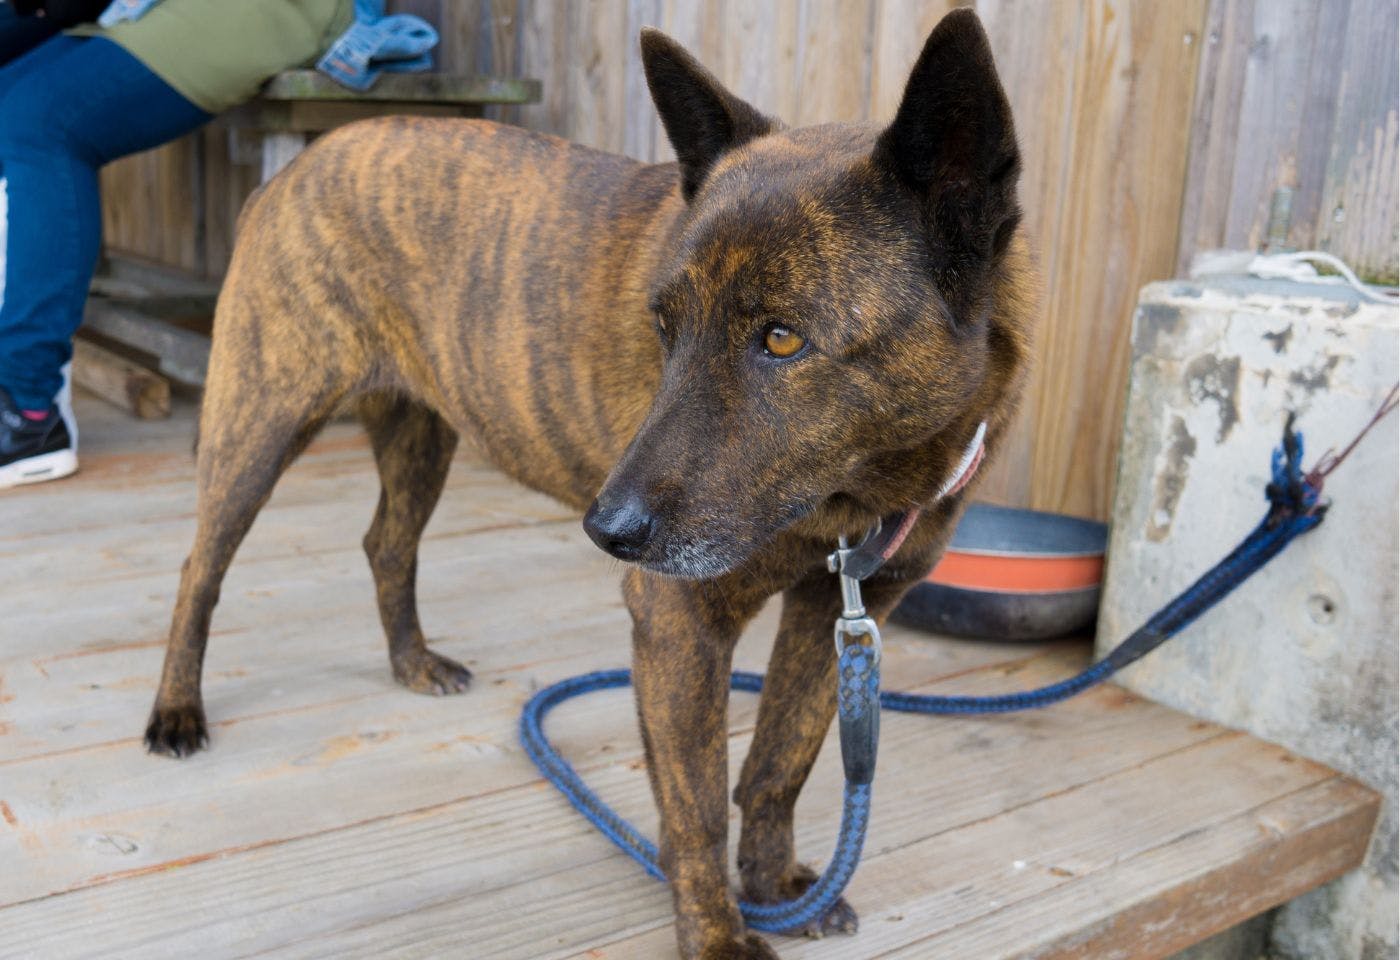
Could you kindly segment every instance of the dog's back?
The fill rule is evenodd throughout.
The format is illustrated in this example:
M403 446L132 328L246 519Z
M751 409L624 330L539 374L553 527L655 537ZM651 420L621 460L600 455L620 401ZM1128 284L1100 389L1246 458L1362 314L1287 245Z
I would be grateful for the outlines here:
M249 201L216 318L207 407L227 418L239 392L255 381L260 392L322 407L361 393L396 392L414 396L480 443L493 460L516 478L576 505L585 505L640 422L655 385L659 352L644 308L640 310L665 230L676 214L675 168L650 167L551 137L493 123L396 117L349 125L323 137Z

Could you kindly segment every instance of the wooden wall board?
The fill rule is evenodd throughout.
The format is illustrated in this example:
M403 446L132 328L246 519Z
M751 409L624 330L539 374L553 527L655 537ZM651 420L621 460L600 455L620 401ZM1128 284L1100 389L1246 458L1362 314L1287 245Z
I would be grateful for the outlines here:
M1138 289L1149 280L1171 275L1176 248L1175 226L1187 153L1186 131L1206 4L1192 3L982 4L1016 115L1026 168L1022 203L1044 277L1043 313L1027 400L1009 453L992 479L990 495L1004 502L1095 517L1104 517L1111 494L1126 381L1130 323ZM1010 21L1016 29L997 29Z
M1212 0L1192 124L1192 157L1182 209L1178 269L1184 272L1195 252L1213 248L1254 249L1266 241L1275 190L1291 189L1292 216L1283 246L1294 249L1321 248L1340 255L1363 274L1395 282L1397 249L1396 215L1397 8L1393 0L1369 0L1261 2L1257 0Z
M1395 39L1400 30L1400 6L1392 0L1353 0L1345 16L1330 6L1327 15L1340 18L1346 27L1346 41L1339 62L1342 75L1332 129L1328 138L1329 154L1312 238L1303 229L1294 235L1296 244L1314 243L1355 265L1363 275L1380 282L1400 284L1400 222L1399 172L1397 111L1400 100L1400 68L1397 64Z

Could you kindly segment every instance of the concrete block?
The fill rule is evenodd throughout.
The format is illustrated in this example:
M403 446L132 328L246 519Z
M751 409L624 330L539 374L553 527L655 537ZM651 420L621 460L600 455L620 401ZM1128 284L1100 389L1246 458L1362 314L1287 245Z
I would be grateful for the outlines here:
M1273 914L1265 913L1236 926L1173 956L1168 960L1268 960L1268 945L1271 926L1273 922Z
M1202 282L1172 281L1145 287L1134 318L1131 373L1098 637L1102 654L1234 547L1263 516L1270 449L1278 444L1286 411L1295 411L1306 442L1306 467L1330 447L1343 447L1369 419L1400 371L1400 309L1362 302L1347 287L1214 277ZM1281 910L1271 946L1280 957L1367 960L1396 956L1397 840L1397 538L1400 462L1396 414L1378 426L1325 485L1333 506L1321 527L1304 536L1202 619L1120 677L1125 686L1157 701L1274 741L1384 791L1387 800L1366 868Z

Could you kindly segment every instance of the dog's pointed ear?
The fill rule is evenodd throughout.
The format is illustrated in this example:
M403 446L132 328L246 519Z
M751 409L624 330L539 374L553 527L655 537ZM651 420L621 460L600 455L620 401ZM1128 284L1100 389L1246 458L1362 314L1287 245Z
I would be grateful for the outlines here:
M693 197L712 165L724 152L771 131L775 124L751 106L731 93L678 43L655 28L643 28L641 35L641 55L648 86L666 132L680 162L683 195L688 202Z
M922 207L937 268L962 273L966 266L990 262L1003 252L1020 218L1015 189L1021 166L1009 102L997 75L988 38L977 15L965 7L947 14L932 31L912 72L893 122L878 138L873 158L916 194Z

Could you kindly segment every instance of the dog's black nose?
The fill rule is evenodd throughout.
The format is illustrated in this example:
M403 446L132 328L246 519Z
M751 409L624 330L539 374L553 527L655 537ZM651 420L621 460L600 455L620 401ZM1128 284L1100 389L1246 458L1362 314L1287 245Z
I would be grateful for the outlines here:
M585 531L600 548L617 558L627 561L636 560L652 539L655 527L655 519L637 495L627 495L618 505L604 504L602 497L595 500L583 518Z

